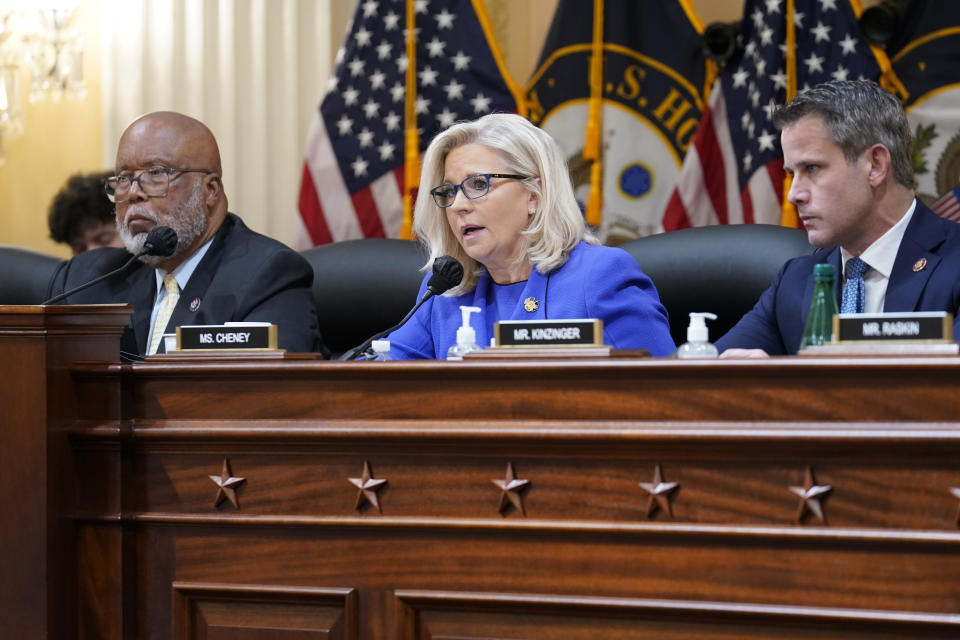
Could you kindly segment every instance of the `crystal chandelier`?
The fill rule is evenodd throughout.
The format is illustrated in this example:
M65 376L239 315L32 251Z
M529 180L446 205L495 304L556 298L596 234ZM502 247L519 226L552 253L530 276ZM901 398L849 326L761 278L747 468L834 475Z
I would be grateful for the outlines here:
M23 102L23 75L29 75L29 99L31 103L46 99L58 100L65 96L81 99L87 94L83 76L83 40L73 25L81 0L0 0L0 164L4 162L3 139L21 134L24 127Z

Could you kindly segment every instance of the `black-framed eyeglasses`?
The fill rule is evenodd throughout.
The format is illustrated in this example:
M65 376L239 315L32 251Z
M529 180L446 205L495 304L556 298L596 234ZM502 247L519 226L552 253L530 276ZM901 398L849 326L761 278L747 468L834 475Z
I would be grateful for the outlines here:
M141 172L137 175L120 175L107 178L104 182L104 188L108 198L113 203L121 203L127 201L133 183L137 183L143 194L149 197L163 197L167 195L170 182L184 173L197 172L207 174L214 173L209 170L181 168L159 167L152 167Z
M439 208L448 208L454 203L458 190L462 190L467 199L477 199L487 194L490 188L491 178L498 178L524 180L529 177L513 174L486 173L468 176L459 184L446 183L434 188L430 192Z

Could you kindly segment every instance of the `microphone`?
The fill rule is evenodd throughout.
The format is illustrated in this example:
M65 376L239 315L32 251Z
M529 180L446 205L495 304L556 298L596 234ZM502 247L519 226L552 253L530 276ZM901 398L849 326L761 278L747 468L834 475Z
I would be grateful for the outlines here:
M43 302L42 305L53 305L72 295L126 270L136 260L145 255L151 256L166 257L173 254L177 245L177 233L167 226L159 226L152 229L148 234L142 250L133 256L122 266L95 279Z
M404 325L427 300L435 295L439 295L460 284L463 277L463 266L454 258L450 256L441 256L435 260L432 268L433 272L427 284L427 290L421 298L399 323L388 329L380 332L369 338L357 347L349 350L342 355L338 359L342 361L355 359L367 350L374 341L394 331Z

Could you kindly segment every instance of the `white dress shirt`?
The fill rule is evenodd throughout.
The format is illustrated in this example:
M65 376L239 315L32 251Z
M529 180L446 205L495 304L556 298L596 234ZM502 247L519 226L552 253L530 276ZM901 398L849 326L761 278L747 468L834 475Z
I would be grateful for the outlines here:
M916 207L916 198L901 219L871 245L859 256L871 268L864 273L864 313L879 313L883 311L886 291L902 238ZM841 274L845 273L846 263L853 255L841 246ZM841 290L844 283L845 279L841 283Z

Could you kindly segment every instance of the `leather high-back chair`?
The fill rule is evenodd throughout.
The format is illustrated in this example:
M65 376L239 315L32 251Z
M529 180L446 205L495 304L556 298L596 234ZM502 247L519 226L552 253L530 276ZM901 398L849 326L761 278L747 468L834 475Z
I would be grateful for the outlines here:
M398 323L414 305L424 273L420 271L427 257L422 245L416 242L396 239L363 239L337 242L301 251L314 269L313 293L323 340L333 358L358 345L371 336Z
M0 246L0 305L27 305L38 304L47 299L47 287L56 268L64 261L60 258L28 249L11 246Z
M697 227L656 234L630 241L620 246L631 254L654 283L670 317L671 333L678 346L686 341L686 329L689 323L689 312L713 312L719 317L716 321L708 321L711 341L716 340L736 324L745 313L751 309L784 263L791 258L812 253L815 249L808 243L805 231L776 225L754 224Z

